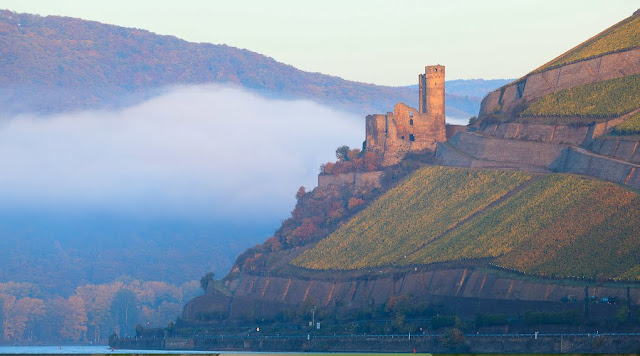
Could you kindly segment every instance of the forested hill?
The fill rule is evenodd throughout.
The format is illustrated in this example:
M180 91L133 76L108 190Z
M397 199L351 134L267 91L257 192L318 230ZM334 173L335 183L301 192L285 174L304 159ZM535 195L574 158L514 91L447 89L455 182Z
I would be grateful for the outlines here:
M164 36L138 29L126 28L73 18L53 16L44 17L7 11L0 12L0 114L13 114L23 112L56 112L66 110L98 108L131 104L157 94L166 86L192 84L229 83L253 90L270 97L310 99L335 108L351 111L362 115L388 111L399 100L413 106L418 102L414 88L381 86L350 81L323 74L305 72L258 53L232 47L207 43L192 43L170 36ZM464 118L477 114L482 95L455 94L446 96L449 116ZM484 83L472 80L471 85Z

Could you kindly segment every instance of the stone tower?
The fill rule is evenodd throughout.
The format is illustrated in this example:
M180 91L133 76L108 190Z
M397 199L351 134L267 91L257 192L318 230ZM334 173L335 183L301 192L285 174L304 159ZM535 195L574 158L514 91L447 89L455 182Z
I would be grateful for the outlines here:
M433 66L425 66L425 73L419 75L419 112L435 120L445 120L445 67L440 65Z
M419 110L402 103L395 104L394 112L389 112L385 115L380 114L370 115L366 117L366 135L365 150L376 153L382 157L384 166L394 165L400 162L408 152L426 152L430 150L434 150L438 142L446 141L445 108L445 67L440 65L425 66L425 73L419 75Z

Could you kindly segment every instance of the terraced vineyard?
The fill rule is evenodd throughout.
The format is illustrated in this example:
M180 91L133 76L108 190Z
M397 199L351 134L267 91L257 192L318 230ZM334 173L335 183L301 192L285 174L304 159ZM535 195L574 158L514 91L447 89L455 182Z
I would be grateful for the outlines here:
M504 171L486 171L437 167L427 167L418 171L397 187L390 191L312 249L294 260L292 264L303 267L318 269L350 269L392 264L402 260L407 255L438 236L531 178L528 174L522 172Z
M408 258L405 263L429 263L465 259L472 259L494 257L497 265L525 272L549 276L594 278L604 276L609 278L622 277L626 279L638 279L640 275L633 275L633 269L640 265L640 228L637 223L637 218L640 214L640 199L636 193L614 184L567 175L550 175L539 180L498 206Z
M593 83L559 91L545 95L528 107L520 116L525 117L583 117L590 123L594 119L604 119L622 115L630 112L640 107L640 74Z
M640 281L640 225L637 220L640 215L640 196L636 192L615 184L564 174L551 174L532 182L496 204L484 209L489 203L531 178L521 173L444 168L427 168L417 173L401 185L384 196L314 248L305 252L293 262L297 266L316 269L351 269L387 265L412 265L475 259L488 259L499 266L537 275L561 277L614 278ZM477 211L479 213L453 229L447 230Z
M625 50L640 46L640 16L632 16L611 27L595 36L537 69L533 73L540 72L572 63L606 54Z
M615 127L614 133L618 135L636 135L640 134L640 111L627 119L621 124Z

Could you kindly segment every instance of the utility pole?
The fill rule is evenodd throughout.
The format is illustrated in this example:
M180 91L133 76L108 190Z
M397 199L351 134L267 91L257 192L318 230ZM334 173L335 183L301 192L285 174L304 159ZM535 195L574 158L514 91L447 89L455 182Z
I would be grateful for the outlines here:
M626 289L627 295L627 320L631 320L631 301L630 286L627 286L627 291Z
M589 299L588 286L585 286L585 291L584 310L584 315L585 319L588 319L589 313L588 314L589 304Z

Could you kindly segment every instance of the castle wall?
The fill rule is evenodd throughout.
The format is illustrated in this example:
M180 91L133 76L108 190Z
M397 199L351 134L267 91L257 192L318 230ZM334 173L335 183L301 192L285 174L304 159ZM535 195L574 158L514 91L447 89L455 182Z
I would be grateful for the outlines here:
M366 118L366 136L365 140L366 144L365 150L374 152L383 157L385 150L385 144L387 133L387 115L375 114L373 115L368 115Z
M383 158L382 165L387 166L399 163L408 152L416 152L435 149L438 142L446 141L444 80L444 66L426 66L424 74L419 75L419 110L399 102L394 108L394 112L383 115L369 115L366 119L366 150L380 154Z
M525 102L530 103L549 93L581 85L625 76L640 73L640 49L631 49L631 50L609 54L538 73L532 74L519 81L497 90L486 96L482 102L479 117L482 118L500 110L507 114L518 105ZM525 90L517 90L519 83L521 89L523 85Z
M446 139L448 139L456 135L457 133L462 132L466 132L468 131L468 127L463 125L448 125L447 123L446 128Z
M375 171L373 172L357 172L340 174L330 175L326 175L322 174L318 175L318 188L325 188L331 185L345 186L350 185L357 187L369 186L375 188L380 188L380 180L384 172L380 171Z
M417 152L427 150L434 150L438 142L446 141L446 127L444 119L440 121L434 120L426 115L419 114L418 110L403 103L397 103L393 112L386 115L371 115L367 117L367 134L366 149L381 154L383 158L383 166L389 166L399 163L408 152Z

